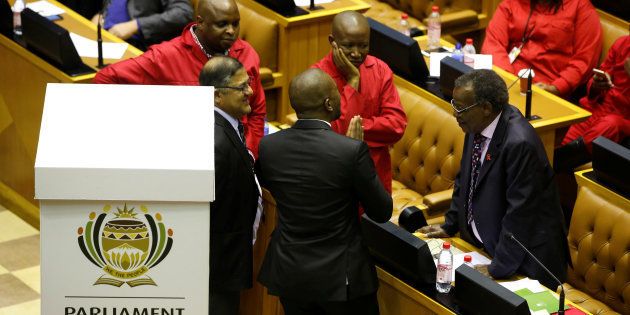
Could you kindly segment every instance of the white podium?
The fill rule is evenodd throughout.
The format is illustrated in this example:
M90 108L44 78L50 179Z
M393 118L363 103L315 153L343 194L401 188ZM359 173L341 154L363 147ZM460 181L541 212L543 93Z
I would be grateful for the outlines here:
M209 202L214 199L213 87L112 85L48 84L35 166L35 192L41 207L41 298L42 314L128 315L143 314L199 315L208 313L209 284Z

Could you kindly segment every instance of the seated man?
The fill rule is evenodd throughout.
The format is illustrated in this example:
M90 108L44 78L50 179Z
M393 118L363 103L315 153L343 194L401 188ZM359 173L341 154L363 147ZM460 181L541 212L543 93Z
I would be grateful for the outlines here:
M391 193L392 187L391 161L388 148L402 138L407 122L405 113L401 105L399 96L393 82L393 74L387 64L373 56L368 55L369 47L370 29L367 19L362 15L354 11L345 11L334 17L332 25L332 34L328 37L333 51L313 66L322 70L333 78L341 95L341 116L332 122L332 129L341 134L346 134L352 118L357 115L362 117L365 141L368 146L379 177L386 190Z
M562 146L555 151L554 164L556 171L570 171L576 167L591 160L592 141L599 136L603 136L611 140L619 143L625 138L630 136L630 36L626 35L616 40L610 49L607 57L599 69L605 71L605 75L595 74L588 84L588 94L580 100L580 105L591 112L592 116L583 122L572 125L569 129L563 141Z
M264 90L260 81L259 70L259 57L250 44L238 38L240 18L238 8L234 0L201 0L198 6L199 14L196 18L196 23L189 24L184 30L182 35L170 41L157 45L152 46L145 54L113 64L99 71L95 76L94 83L117 84L178 85L198 85L198 76L204 64L214 55L227 55L240 61L244 66L250 78L250 86L254 93L248 98L253 111L242 118L244 126L248 149L256 156L259 142L263 135L264 119L266 114Z
M109 4L104 11L104 28L116 36L127 41L134 46L142 50L146 50L150 45L157 44L175 37L179 34L186 24L192 21L193 10L189 0L109 0ZM98 13L92 20L95 24L101 17Z
M492 277L499 278L509 277L517 272L538 280L552 290L558 285L507 235L512 234L519 240L562 282L566 276L568 249L564 220L554 179L554 174L540 139L530 124L515 107L508 104L508 95L505 83L497 74L490 70L477 70L459 77L455 82L452 104L457 121L466 134L460 169L455 181L451 205L445 216L445 224L424 227L420 231L430 237L449 237L459 232L462 239L478 247L482 247L493 259L487 270Z
M274 231L259 274L259 281L268 288L270 294L279 296L286 315L378 314L379 310L376 294L378 283L375 268L362 238L357 212L360 203L369 217L378 222L385 222L392 216L392 199L378 179L366 145L362 140L361 122L359 116L351 119L348 134L356 139L337 134L331 130L330 121L338 118L340 114L340 96L334 81L320 69L310 69L291 80L289 97L298 119L293 127L268 136L261 141L260 157L256 165L261 184L269 190L277 202L278 224Z

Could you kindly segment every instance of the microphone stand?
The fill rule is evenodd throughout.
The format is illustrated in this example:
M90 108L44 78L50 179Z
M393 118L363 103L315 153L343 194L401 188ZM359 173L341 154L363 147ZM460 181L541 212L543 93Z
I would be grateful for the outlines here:
M532 120L540 119L540 117L536 115L531 116L532 96L532 78L531 67L528 72L527 89L526 94L526 98L525 117L526 119L531 121Z
M562 283L556 278L554 274L547 269L522 243L516 239L512 233L508 233L507 236L510 239L520 246L534 261L547 272L547 274L551 276L559 285L561 289L559 296L559 305L557 315L564 315L565 313L564 309L565 295L564 289ZM530 77L531 80L531 74ZM527 89L530 90L530 88Z
M309 12L310 11L320 10L324 8L321 6L316 6L315 4L315 0L310 0Z
M104 13L106 9L109 4L109 0L104 0L102 4L102 7L99 13L98 12L99 16L97 23L97 36L98 58L98 63L97 68L101 69L108 65L104 63L103 56L103 45L102 32L102 28L101 24L104 23Z

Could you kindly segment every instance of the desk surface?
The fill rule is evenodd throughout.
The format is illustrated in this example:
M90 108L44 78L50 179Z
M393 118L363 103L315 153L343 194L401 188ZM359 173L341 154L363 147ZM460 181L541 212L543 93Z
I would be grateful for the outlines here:
M292 17L285 17L269 9L255 0L241 0L241 2L246 3L248 7L252 8L258 12L269 16L276 20L281 26L286 27L310 23L310 20L324 17L328 17L332 18L335 15L343 11L349 10L363 12L370 8L370 5L359 0L337 0L329 3L319 4L324 9L309 11L308 6L302 7L304 9L309 12L309 14Z

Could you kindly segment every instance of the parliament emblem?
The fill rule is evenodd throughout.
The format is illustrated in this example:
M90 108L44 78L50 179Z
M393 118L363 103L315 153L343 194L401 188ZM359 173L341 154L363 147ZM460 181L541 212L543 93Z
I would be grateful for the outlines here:
M110 285L119 287L126 283L131 287L146 285L158 285L146 273L152 268L158 265L169 253L173 244L173 229L166 229L159 212L152 216L146 206L139 206L143 215L134 212L135 208L128 209L126 203L122 209L117 206L117 212L110 213L111 205L105 205L99 215L92 211L89 215L89 220L86 225L78 228L78 246L87 259L105 272L93 285Z

